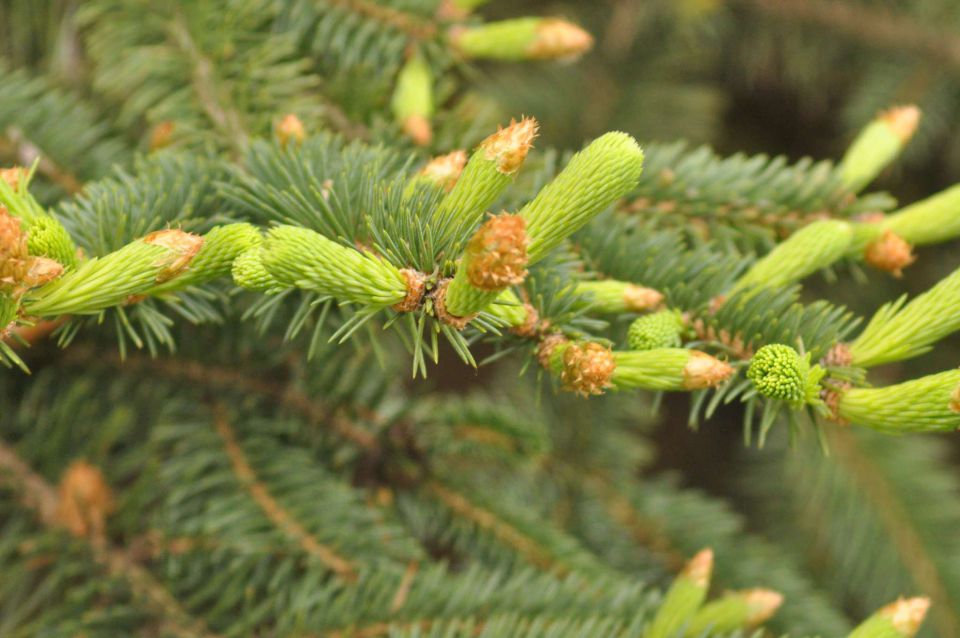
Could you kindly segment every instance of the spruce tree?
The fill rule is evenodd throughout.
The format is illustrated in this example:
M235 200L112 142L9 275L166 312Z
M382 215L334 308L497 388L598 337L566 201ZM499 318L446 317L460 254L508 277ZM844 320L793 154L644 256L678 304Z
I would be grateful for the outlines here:
M647 637L769 636L875 638L960 637L960 482L947 461L946 434L960 428L960 371L872 370L925 355L960 328L960 270L860 317L810 284L821 271L840 281L865 268L909 280L918 247L955 241L960 234L956 187L902 203L870 186L904 152L922 120L916 106L893 106L867 121L836 160L730 155L680 142L651 142L650 130L603 131L564 149L545 141L563 138L561 103L524 115L493 99L517 77L548 78L589 51L599 35L561 17L487 14L484 0L8 0L0 5L0 410L0 636ZM656 413L665 394L687 398L690 427L715 428L722 413L743 416L745 502L741 511L654 468ZM691 0L666 13L671 38L720 10ZM804 13L803 3L736 0L732 11ZM632 45L632 36L612 29L603 36L607 55Z

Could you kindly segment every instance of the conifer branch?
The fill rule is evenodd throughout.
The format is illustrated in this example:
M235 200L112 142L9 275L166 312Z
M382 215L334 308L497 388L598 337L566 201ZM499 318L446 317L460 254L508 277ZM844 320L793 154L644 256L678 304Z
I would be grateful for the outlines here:
M960 607L950 594L933 559L929 553L918 529L913 526L911 517L906 513L903 503L891 484L888 476L876 466L869 456L861 447L852 433L842 428L827 428L827 435L834 459L845 465L857 480L863 494L873 503L875 510L889 532L905 569L909 572L918 589L931 597L935 602L931 609L934 622L943 636L960 635Z
M406 33L411 38L417 40L424 40L432 38L437 34L437 28L435 24L412 14L368 0L322 0L332 5L341 7Z
M464 494L455 490L434 477L424 484L425 491L435 497L453 512L473 522L480 527L492 533L494 537L520 554L526 561L540 569L562 574L568 572L570 568L564 565L542 548L537 542L509 523L501 519L488 509L479 506L471 502Z
M340 578L348 582L355 581L357 577L356 568L354 564L317 540L292 514L282 507L258 478L241 447L232 428L229 423L226 408L218 403L213 406L213 426L222 439L237 479L244 487L266 516L289 537L295 541L309 555L317 559Z
M126 552L107 543L102 536L82 536L87 543L94 558L107 572L126 581L135 595L153 612L160 616L162 628L181 638L218 638L205 625L202 620L191 617L164 587L146 569L134 562ZM14 476L13 485L21 494L24 504L36 513L41 522L49 528L62 529L63 523L57 514L59 497L55 488L50 485L25 462L6 443L0 442L0 479L6 474Z

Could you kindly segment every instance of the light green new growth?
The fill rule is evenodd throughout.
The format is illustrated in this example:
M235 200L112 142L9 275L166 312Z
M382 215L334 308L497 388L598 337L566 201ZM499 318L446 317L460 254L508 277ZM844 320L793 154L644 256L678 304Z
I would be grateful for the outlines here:
M883 432L895 434L918 432L952 431L960 428L960 370L955 369L931 375L894 385L878 388L852 388L843 393L838 402L837 413L840 418L846 421Z
M881 230L889 230L913 245L922 245L943 242L960 236L960 185L956 185L935 195L906 207L884 219L879 225Z
M398 76L391 104L392 110L397 121L408 135L418 144L428 144L431 136L430 120L434 112L433 84L434 80L430 66L419 53L411 56L402 68Z
M591 48L594 39L580 27L566 21L553 18L527 17L456 29L451 36L455 48L465 57L475 59L491 59L509 61L537 59L567 59L577 57Z
M94 314L106 308L126 303L133 297L146 293L159 282L174 277L184 269L193 255L173 248L168 243L149 243L149 236L133 242L110 254L84 262L77 269L30 293L23 306L26 315L51 317L67 314ZM199 249L200 238L176 231L160 231L197 240L189 242L191 249Z
M468 232L479 223L483 216L496 201L511 182L526 158L538 129L538 123L532 118L524 118L488 137L481 143L470 158L453 188L434 211L433 221L439 232L445 232L455 237Z
M196 256L192 259L188 268L182 275L151 290L151 294L182 289L190 285L196 285L230 274L234 260L246 251L262 244L262 237L258 228L248 223L236 223L215 227L204 235L204 242Z
M523 303L510 288L499 293L495 301L486 308L486 312L498 319L511 328L515 328L523 326L528 322L528 311Z
M445 298L446 310L453 315L459 317L468 317L488 308L501 294L500 290L487 291L479 289L471 285L467 277L465 268L460 267L457 271L454 278L449 284Z
M754 287L776 288L790 285L819 270L829 266L847 254L853 235L852 225L846 222L837 220L822 220L811 224L798 231L778 245L767 255L758 261L739 279L731 290L731 294Z
M960 329L960 268L906 305L906 296L882 306L874 315L865 329L849 346L853 364L862 367L872 367L885 363L907 359L928 352L935 342Z
M819 396L821 390L819 383L825 374L825 370L818 365L810 366L810 354L801 355L791 347L781 344L769 344L759 349L753 357L746 374L760 394L767 397L784 401L796 408L806 404L817 405L821 403Z
M466 11L471 11L489 2L489 0L450 0L450 3L457 8Z
M761 589L727 593L718 600L706 604L699 610L687 626L684 634L685 638L698 638L709 635L725 635L740 630L750 629L763 623L773 615L783 602L783 597L777 592Z
M640 351L658 348L675 348L681 346L681 334L684 324L680 313L674 310L665 310L640 317L631 324L628 333L628 344L630 349Z
M329 295L341 301L348 301L369 305L390 305L400 303L407 294L406 282L399 270L385 261L333 241L316 232L306 228L284 225L270 229L264 241L262 260L267 271L280 283Z
M847 638L912 638L917 634L929 608L930 602L928 598L913 598L909 599L901 599L881 609L851 632Z
M579 281L574 284L574 293L588 297L593 311L604 314L620 314L628 312L641 312L653 309L659 306L664 298L663 294L653 289L626 282L610 279L595 281Z
M643 351L614 351L615 370L611 379L612 385L618 389L644 389L662 391L686 391L713 387L728 379L734 371L729 365L703 352L680 348L659 348Z
M34 217L31 222L26 225L28 251L31 255L46 257L58 262L68 270L76 268L78 263L77 249L72 239L67 231L57 219L50 215L45 215Z
M508 213L489 218L472 236L458 265L455 276L446 289L445 310L457 317L467 317L483 310L492 303L505 288L522 283L527 273L527 237L523 218Z
M25 173L25 178L20 181L18 186L15 190L4 179L0 179L0 206L6 207L11 214L21 220L23 231L27 233L28 251L30 255L50 258L69 269L75 268L77 264L77 249L70 235L58 220L46 211L40 205L27 190L32 173Z
M574 156L560 174L540 191L541 192L518 213L527 220L527 232L531 242L528 251L530 264L537 262L568 237L583 227L594 217L635 187L643 169L643 152L635 140L625 133L611 132L600 137Z
M0 294L0 336L5 337L5 330L9 327L17 320L19 312L19 304L17 300L8 295Z
M266 269L262 260L263 249L261 245L249 249L238 256L233 262L231 271L234 282L242 288L263 292L271 292L278 291L284 288Z
M654 618L644 634L644 638L673 638L678 636L703 603L708 592L713 564L713 552L708 549L697 554L674 580Z
M919 122L920 112L916 107L909 106L892 109L882 114L861 131L844 156L839 166L842 182L855 192L862 190L869 183L886 167L899 156L906 144L914 133Z

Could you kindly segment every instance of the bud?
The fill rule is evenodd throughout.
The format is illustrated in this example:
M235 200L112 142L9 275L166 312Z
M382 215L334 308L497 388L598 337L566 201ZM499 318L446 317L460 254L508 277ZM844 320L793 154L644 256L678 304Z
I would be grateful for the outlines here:
M156 151L167 147L171 145L173 140L173 136L176 128L174 122L170 121L163 121L154 126L150 134L149 147L149 151Z
M957 213L960 208L960 184L906 207L886 217L880 225L883 230L889 230L913 246L932 244L950 240L960 236L960 217Z
M100 470L82 460L73 462L62 475L58 489L58 499L56 513L57 520L75 536L99 538L104 534L107 516L115 510L115 503L113 495Z
M589 342L581 344L571 344L563 350L563 365L560 377L565 390L575 392L581 396L602 395L607 388L611 387L611 381L616 365L612 351L608 348L598 343Z
M440 188L448 193L452 190L462 174L467 161L467 156L464 151L460 150L434 158L417 174L417 178L428 182Z
M277 137L281 145L285 147L291 144L297 145L303 142L306 137L306 132L302 122L295 114L291 113L284 116L277 125L275 131Z
M232 278L237 286L245 289L269 293L281 290L284 286L277 281L266 269L262 261L262 247L253 247L242 253L234 260L231 269Z
M574 156L556 178L542 189L538 195L518 213L527 220L527 231L530 238L529 256L531 264L537 262L565 239L583 227L593 218L635 187L643 169L643 153L636 141L626 133L614 133L604 134Z
M28 249L31 255L46 257L58 262L68 269L73 269L78 265L77 248L67 230L56 218L51 215L44 214L34 217L27 227L27 241Z
M918 632L929 609L930 603L928 598L919 597L907 599L901 598L881 609L854 630L847 638L913 638Z
M259 228L247 223L235 223L215 227L204 235L199 250L190 262L189 269L181 275L150 291L151 294L181 289L213 280L230 274L234 260L248 250L262 244L262 238Z
M512 61L561 59L566 60L576 59L592 48L593 37L577 25L561 19L551 18L528 17L489 23L474 27L458 27L449 34L453 46L465 57L473 59L491 59Z
M189 267L190 263L200 250L204 242L202 237L176 229L167 229L153 232L141 239L146 244L161 246L170 250L156 265L164 267L156 276L157 284L170 280L184 272Z
M912 246L890 230L885 230L880 238L870 243L867 247L864 254L865 261L870 265L879 270L892 273L897 278L902 277L902 269L913 263L916 258L912 251Z
M102 257L86 260L73 270L65 272L60 278L32 292L24 301L25 314L36 316L56 316L66 314L95 314L106 308L125 304L129 298L149 293L160 282L164 282L184 272L202 245L204 238L177 230L171 229L152 233Z
M438 233L453 237L462 237L480 221L489 208L502 194L525 159L538 130L537 122L532 118L525 118L518 122L512 122L510 126L499 130L482 142L470 158L459 179L434 212L433 225L438 228Z
M734 369L727 364L703 352L679 348L659 348L642 351L622 351L614 353L617 366L611 382L619 389L631 389L636 388L661 391L687 391L715 387L733 375Z
M575 294L586 296L591 305L590 309L595 312L603 314L620 314L628 312L641 312L659 307L665 297L658 291L631 283L610 279L599 281L579 281L574 284L574 290Z
M51 259L42 257L30 258L27 271L22 280L22 284L29 288L41 286L57 278L63 273L64 269L63 265Z
M432 70L422 56L415 54L409 58L398 76L391 105L394 114L404 133L413 140L415 144L422 146L429 144L432 139L432 128L430 121L434 111L433 96L433 79Z
M853 238L853 229L851 224L837 220L824 220L812 223L796 232L778 245L767 255L755 263L736 283L729 294L745 291L753 287L776 288L788 286L821 269L828 267L846 254Z
M706 353L695 350L690 350L690 359L683 369L683 390L699 390L718 386L733 375L734 371L732 366Z
M451 326L458 330L465 329L469 322L476 318L477 314L458 315L449 310L447 300L448 291L452 281L450 278L442 282L435 290L432 294L434 312L439 320L443 323Z
M525 231L525 219L508 213L491 218L480 227L468 244L464 258L466 275L472 285L482 290L499 291L509 286L522 284L527 274L527 247L528 241Z
M665 310L651 314L643 316L635 320L631 325L628 332L628 343L631 350L650 350L656 348L673 348L681 346L681 333L684 324L681 316L676 310Z
M400 303L407 297L407 281L397 268L381 259L331 240L316 232L302 227L285 225L271 228L265 238L261 255L262 262L269 274L280 284L318 292L341 300L376 306L388 306Z
M513 176L518 172L532 147L532 143L538 133L539 126L535 118L522 118L520 122L512 121L510 126L498 129L498 131L481 142L478 148L483 154L486 160L495 163L496 170L500 173Z
M753 589L744 591L730 592L718 600L704 605L694 616L686 626L683 635L687 638L695 638L708 635L726 635L741 630L749 630L762 624L772 617L783 602L783 596L777 592L765 589Z
M8 184L13 191L18 191L20 187L21 183L25 183L28 172L25 168L15 166L10 168L0 168L0 181L3 181Z
M502 290L510 286L522 283L527 273L527 239L524 219L515 215L501 214L486 221L472 237L460 262L455 276L446 292L446 309L454 315L466 316L480 312L494 302Z
M875 314L861 334L849 346L852 364L861 367L871 367L920 355L930 350L933 343L960 329L960 314L955 307L960 296L960 268L927 291L907 303L905 297L882 306Z
M839 166L842 182L853 191L860 191L900 154L917 129L921 115L918 107L910 106L893 108L883 113L861 131L844 156Z
M694 616L705 600L709 586L713 565L713 551L706 548L697 554L677 577L665 595L662 603L649 627L643 634L644 638L671 638L678 635L683 626Z
M850 388L843 392L837 400L836 413L841 420L883 432L898 434L913 432L945 432L960 429L960 414L957 410L957 389L960 384L960 370L951 370L926 376L890 386L874 388Z
M819 365L810 366L810 354L801 355L791 347L781 344L770 344L759 349L754 356L747 371L747 378L751 380L758 393L767 397L784 401L796 408L806 404L818 404L820 400L820 381L826 373Z
M411 269L401 269L400 272L406 282L407 294L403 301L392 306L393 310L400 312L413 312L419 308L424 296L426 276L422 273Z

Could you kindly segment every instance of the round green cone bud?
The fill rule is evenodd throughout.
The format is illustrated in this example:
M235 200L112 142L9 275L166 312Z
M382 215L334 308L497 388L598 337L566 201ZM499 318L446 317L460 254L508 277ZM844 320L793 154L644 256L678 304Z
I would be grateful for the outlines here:
M731 294L753 287L774 288L788 286L819 270L827 267L847 254L853 237L853 226L847 222L835 220L825 220L813 223L796 232L777 246L767 255L755 263L733 287Z
M611 132L600 137L574 156L561 173L518 213L526 219L530 244L528 249L529 263L535 263L617 200L635 188L643 168L643 152L635 140L625 133Z
M683 328L683 320L679 313L673 310L665 310L640 317L631 324L628 333L628 343L631 350L650 350L656 348L672 348L681 346L681 332Z
M770 344L759 349L755 354L747 371L747 376L761 395L774 399L785 401L795 407L808 403L817 403L819 399L819 382L825 372L818 366L811 367L809 354L802 356L791 347L780 344Z

